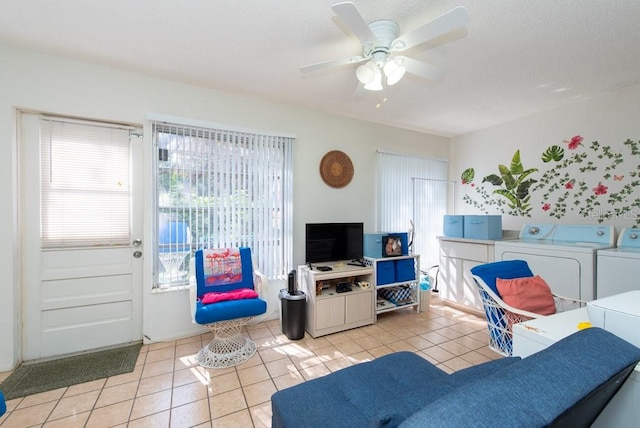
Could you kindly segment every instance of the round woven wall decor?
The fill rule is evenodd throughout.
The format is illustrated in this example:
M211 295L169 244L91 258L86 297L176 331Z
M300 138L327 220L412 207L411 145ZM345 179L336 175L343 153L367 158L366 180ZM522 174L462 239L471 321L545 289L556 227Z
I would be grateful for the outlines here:
M333 150L324 155L320 163L319 171L324 182L331 187L336 188L342 188L349 184L352 179L354 172L353 165L348 155L341 151Z

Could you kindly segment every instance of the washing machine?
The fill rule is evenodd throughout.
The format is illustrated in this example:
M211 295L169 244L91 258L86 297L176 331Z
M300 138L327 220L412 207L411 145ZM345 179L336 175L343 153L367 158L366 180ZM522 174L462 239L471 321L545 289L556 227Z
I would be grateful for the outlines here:
M606 249L598 251L597 258L597 283L596 298L600 298L635 290L640 290L640 229L634 228L624 228L620 233L618 239L616 248Z
M560 296L587 301L594 300L596 296L597 266L597 251L615 247L615 230L614 226L596 225L565 225L543 224L524 224L520 232L519 239L495 241L495 261L519 259L527 261L533 273L542 277L549 285L553 293Z

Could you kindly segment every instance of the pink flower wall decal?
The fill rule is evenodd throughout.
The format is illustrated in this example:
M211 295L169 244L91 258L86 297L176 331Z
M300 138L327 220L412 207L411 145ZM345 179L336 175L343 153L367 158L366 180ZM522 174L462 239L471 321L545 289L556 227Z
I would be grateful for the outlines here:
M551 207L549 203L545 203L542 207L543 212L544 211L548 211Z
M565 186L566 189L573 189L574 187L574 182L572 181L570 181L566 183Z
M608 191L608 187L604 186L601 182L596 187L592 189L594 191L595 195L603 195L607 194Z
M570 141L564 140L563 141L563 142L568 143L568 149L571 150L575 150L582 142L583 141L583 137L577 135L573 137L572 137Z

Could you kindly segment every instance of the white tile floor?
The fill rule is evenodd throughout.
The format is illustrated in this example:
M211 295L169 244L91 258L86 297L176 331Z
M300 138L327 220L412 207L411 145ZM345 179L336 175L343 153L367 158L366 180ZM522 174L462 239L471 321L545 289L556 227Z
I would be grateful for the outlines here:
M488 336L484 319L441 305L438 299L434 297L430 311L417 314L410 308L380 315L376 324L314 339L308 335L302 340L290 341L282 334L278 319L248 326L247 332L257 344L258 351L252 359L237 367L219 370L201 368L195 361L195 354L210 338L209 334L143 346L135 370L129 373L8 401L8 411L0 420L0 428L60 427L271 427L271 395L278 390L396 351L406 350L414 352L446 371L450 372L501 357L487 348ZM0 373L0 382L9 376L10 372Z

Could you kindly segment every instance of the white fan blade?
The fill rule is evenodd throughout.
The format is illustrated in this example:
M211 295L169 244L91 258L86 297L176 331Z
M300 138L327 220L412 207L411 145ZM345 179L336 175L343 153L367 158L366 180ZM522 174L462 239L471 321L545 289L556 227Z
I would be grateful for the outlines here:
M428 64L408 57L401 56L397 56L393 59L402 59L402 64L406 67L406 71L410 73L428 80L435 81L440 79L443 75L442 70L434 66Z
M469 15L465 7L459 6L444 14L436 18L422 26L396 39L392 44L394 51L402 51L464 26L469 22Z
M332 5L332 9L344 24L353 32L363 45L368 41L373 42L376 38L365 20L352 2L345 2Z
M317 71L328 68L336 67L349 64L355 64L366 60L366 58L359 56L353 56L351 57L345 58L317 63L304 66L300 67L300 71L304 73Z

